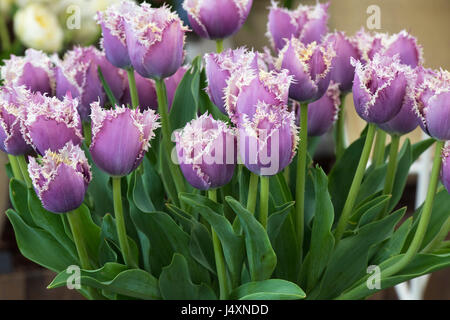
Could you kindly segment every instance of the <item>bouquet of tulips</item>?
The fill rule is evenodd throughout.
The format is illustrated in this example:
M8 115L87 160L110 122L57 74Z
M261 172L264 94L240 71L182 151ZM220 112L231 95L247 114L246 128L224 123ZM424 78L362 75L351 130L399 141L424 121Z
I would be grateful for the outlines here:
M423 68L421 48L412 36L405 31L392 35L361 31L351 38L341 32L327 33L328 3L288 10L271 3L267 34L273 48L260 53L246 48L223 50L223 39L235 33L244 24L252 4L252 0L206 1L185 0L184 5L191 27L199 36L217 41L217 52L204 55L183 66L185 33L190 31L167 5L159 8L127 1L115 4L95 17L102 30L101 51L93 47L76 47L61 58L28 48L23 57L11 56L0 70L4 85L0 90L0 148L9 155L11 209L5 212L13 226L18 246L25 257L57 273L49 288L66 286L73 277L70 271L79 266L79 292L89 299L362 299L378 291L450 265L450 246L445 239L450 229L450 147L445 141L450 139L450 72ZM398 207L412 163L433 144L436 148L426 202L409 219L402 219L407 209ZM335 126L336 162L328 174L314 164L315 136L321 136ZM352 91L357 114L368 123L360 138L347 147L345 140L344 98ZM431 138L412 145L408 139L400 147L400 137L420 126ZM379 285L371 285L371 270L379 270Z

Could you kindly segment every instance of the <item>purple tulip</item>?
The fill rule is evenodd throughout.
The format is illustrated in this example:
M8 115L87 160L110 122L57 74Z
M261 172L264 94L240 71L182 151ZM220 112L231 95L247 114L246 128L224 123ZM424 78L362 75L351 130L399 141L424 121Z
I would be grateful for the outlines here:
M214 119L211 115L203 114L203 115L191 121L182 129L175 132L176 148L181 170L187 181L197 189L204 190L217 188L227 184L232 178L237 160L237 151L236 138L234 130L228 127L226 123Z
M32 96L27 102L29 104L24 125L24 131L27 142L32 145L39 154L44 155L47 150L57 151L66 145L69 141L76 145L80 144L83 140L82 131L82 125L80 117L77 111L78 104L78 100L73 98L68 95L62 101L54 97L45 96L38 93Z
M450 142L446 142L446 144L443 151L442 157L443 163L442 162L441 178L442 182L449 193L450 193Z
M339 110L340 104L340 95L339 84L331 82L325 94L319 99L313 102L308 105L308 136L320 136L324 134L331 129L338 117ZM300 115L298 111L298 117L297 124L299 121ZM299 104L296 103L298 108Z
M328 31L327 23L329 18L328 13L329 2L322 4L318 2L316 5L310 6L300 5L296 10L289 10L285 8L279 8L277 2L272 1L272 5L268 16L267 35L274 49L281 50L285 45L286 41L294 37L306 44L308 44L315 41L319 43L321 42L322 38Z
M440 140L450 140L450 73L446 70L441 70L433 72L429 70L424 70L422 75L424 78L423 82L416 90L416 100L415 109L419 120L419 124L428 135Z
M344 32L335 32L327 35L324 41L332 44L335 51L336 55L332 63L332 68L330 78L334 82L339 84L339 89L344 92L348 92L351 91L354 77L354 67L350 63L350 57L359 60L360 56L356 41L352 38L347 37Z
M65 213L77 209L83 202L86 191L92 177L89 164L85 155L81 148L73 144L69 141L65 146L56 152L47 150L42 158L38 162L35 158L29 157L28 171L35 190L45 209L54 213Z
M221 112L225 114L227 113L225 105L225 90L229 78L234 72L243 66L254 62L255 58L255 53L247 50L244 48L239 48L234 50L230 49L226 50L221 53L213 53L205 54L204 58L205 62L205 68L208 85L207 87L207 91L212 102L218 107Z
M102 109L99 103L96 102L91 104L92 112L91 116L92 122L92 142L90 146L90 150L93 160L98 167L112 176L118 177L127 175L137 168L142 161L145 153L150 146L149 142L155 135L154 131L159 127L158 116L154 111L150 109L142 112L138 109L132 110L125 107L116 107L110 110Z
M240 156L245 166L251 171L259 175L268 176L275 175L286 167L292 160L295 154L298 142L298 128L295 124L295 116L293 112L287 111L287 107L273 106L263 103L258 103L256 112L252 119L246 116L243 119L238 128L239 132L239 148Z
M98 12L96 16L97 23L101 26L103 37L101 41L101 45L109 62L116 67L125 69L131 67L131 63L126 42L125 21L126 15L136 7L136 4L132 1L124 1L110 5L104 12Z
M106 102L106 94L104 90L98 74L98 67L100 67L107 83L115 97L120 100L123 94L125 87L125 79L123 74L123 70L116 68L108 62L104 54L93 47L77 47L66 53L63 61L57 61L56 80L56 96L61 99L69 92L75 98L80 98L80 103L78 108L82 121L87 120L90 113L90 104L95 101L99 100L102 105Z
M176 73L171 76L164 79L164 80L166 87L168 103L168 109L170 112L175 95L175 93L177 88L183 78L189 67L187 66L181 66L177 71Z
M143 77L156 79L165 78L174 74L183 63L185 52L184 52L185 32L189 30L184 25L176 13L172 12L165 6L158 8L153 8L148 4L144 3L139 6L135 6L127 17L125 25L126 27L126 38L130 59L133 67Z
M372 60L364 65L359 61L352 59L351 62L356 67L353 88L353 97L356 110L360 117L369 122L379 124L384 123L394 118L400 111L404 101L413 85L414 74L411 68L405 65L401 64L397 55L393 57L383 56L377 53Z
M13 88L4 86L6 87L0 87L0 149L5 152L12 155L21 155L29 153L34 149L25 141L23 134L24 120L26 116L26 107L28 104L24 102L27 101L30 94L24 87L19 87Z
M289 89L289 97L300 102L311 102L319 99L324 94L328 87L330 81L332 61L335 56L335 52L330 43L324 43L318 46L315 41L306 46L296 38L291 38L280 52L276 64L276 70L287 69L293 77L293 82Z
M55 88L55 80L53 64L48 56L41 51L33 49L27 49L24 56L19 57L12 54L10 60L4 60L5 65L1 69L1 77L4 81L4 85L11 86L23 86L32 92L39 92L53 95Z

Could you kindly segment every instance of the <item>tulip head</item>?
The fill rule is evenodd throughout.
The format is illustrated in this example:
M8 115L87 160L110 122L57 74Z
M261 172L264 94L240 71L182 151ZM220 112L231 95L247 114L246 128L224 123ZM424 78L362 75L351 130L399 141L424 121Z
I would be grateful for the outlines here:
M442 157L442 161L443 161L442 165L441 174L441 178L442 182L449 193L450 193L450 142L446 142L446 144L443 150Z
M186 124L184 128L175 132L175 137L177 154L181 170L187 181L196 188L201 190L205 190L217 188L227 184L231 179L233 175L236 163L237 155L237 147L234 129L229 128L226 123L215 119L210 115L204 114Z
M267 30L266 34L272 44L273 48L280 51L285 45L286 41L294 37L303 43L308 44L315 41L319 43L321 42L322 38L328 31L327 25L329 16L327 11L330 4L329 2L322 4L318 2L316 5L311 6L299 5L298 9L292 10L278 7L277 2L272 1L272 5L269 12Z
M252 118L244 116L242 121L238 126L239 133L238 137L239 141L239 151L241 159L246 167L251 171L259 175L268 176L275 175L286 167L291 161L295 154L298 142L298 128L295 124L295 113L287 111L287 106L271 106L264 103L258 103L256 112Z
M360 117L369 122L379 124L384 123L392 119L399 113L404 102L407 97L412 97L414 90L414 83L413 85L414 74L411 68L405 65L400 64L398 55L393 57L383 56L377 53L372 60L364 65L359 61L352 59L351 62L356 67L353 85L353 97L356 110Z
M65 213L77 209L83 202L86 191L91 179L91 171L86 156L79 146L73 144L69 141L65 146L56 152L47 150L42 158L38 160L29 156L28 171L35 190L45 209L54 213Z
M149 142L155 135L154 131L159 127L158 116L153 110L149 109L142 112L138 109L132 110L125 107L116 107L110 110L102 109L99 103L92 103L92 141L90 147L92 158L96 165L101 169L112 176L118 177L127 175L137 168L142 161L145 153L150 146Z
M1 77L4 81L4 85L11 86L25 86L26 89L32 92L37 92L46 93L50 95L54 94L55 85L55 81L53 64L48 56L41 51L33 49L27 49L24 56L20 57L12 55L9 60L4 60L5 65L0 68Z
M144 3L139 6L134 6L126 20L126 38L130 59L133 67L142 77L160 79L173 75L179 68L182 64L185 54L184 50L185 32L189 30L184 25L176 13L172 12L165 6L158 8L153 8L148 4Z
M287 69L293 77L293 82L289 89L289 97L297 101L304 102L311 102L319 99L324 94L328 87L330 81L332 62L335 56L335 52L332 45L328 43L324 43L319 45L315 42L305 45L296 38L291 38L280 52L275 66L277 70Z
M237 32L242 26L247 18L251 8L253 0L186 0L183 4L183 8L187 12L190 25L195 32L201 37L211 39L222 39L230 36Z

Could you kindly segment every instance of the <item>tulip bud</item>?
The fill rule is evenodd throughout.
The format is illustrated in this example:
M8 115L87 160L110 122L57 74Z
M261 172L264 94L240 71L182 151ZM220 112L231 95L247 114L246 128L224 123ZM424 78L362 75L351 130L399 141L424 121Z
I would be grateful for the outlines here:
M75 145L79 144L83 141L81 120L77 110L78 100L66 95L62 101L54 97L49 97L36 93L27 101L28 107L26 116L24 132L27 142L32 145L39 154L44 155L47 150L56 152L70 141Z
M441 174L441 178L442 182L449 193L450 193L450 142L447 141L443 151L442 157L443 159Z
M39 51L32 49L27 49L23 57L12 55L9 60L4 60L5 65L1 67L1 77L4 81L4 85L13 86L23 86L32 92L37 92L53 94L55 86L55 82L53 65L49 57L41 51Z
M352 65L356 67L353 85L353 97L356 110L360 117L369 122L379 124L384 123L394 118L400 111L406 96L412 97L414 85L412 82L414 78L414 73L410 67L401 64L397 55L393 57L383 56L377 53L372 60L364 65L359 61L351 59Z
M296 38L292 38L279 53L276 65L276 70L287 69L294 80L289 89L289 97L300 102L311 102L319 99L324 94L328 87L330 80L332 61L335 56L335 52L330 44L326 43L319 45L313 42L306 46Z
M69 141L65 146L56 152L49 150L46 151L44 156L39 160L29 157L28 171L35 190L45 209L55 213L65 213L78 208L83 202L86 191L91 179L91 171L86 156L79 146L73 144Z
M419 124L428 135L440 140L450 140L450 73L446 70L433 71L424 71L422 76L424 77L423 83L416 89L416 99L415 110L419 120Z
M126 42L125 21L125 16L137 5L131 1L122 1L124 2L116 3L110 6L103 12L98 12L96 16L97 23L101 25L102 33L103 37L101 41L101 45L109 62L113 65L119 68L127 68L131 67L131 63Z
M138 109L132 110L125 107L116 107L110 110L102 109L97 101L96 102L91 104L92 112L91 116L92 122L92 141L90 146L90 150L93 160L98 167L112 176L118 177L127 175L137 168L142 161L145 153L150 146L149 142L155 135L154 131L161 125L157 122L158 116L151 108L142 112Z
M214 119L211 115L203 114L203 115L191 121L182 129L175 132L176 148L181 170L187 181L196 188L201 190L205 190L217 188L227 184L231 179L233 175L236 163L237 153L236 138L234 130L228 127L226 123Z
M5 152L12 155L19 155L26 154L32 151L32 147L25 141L23 134L23 123L26 116L26 108L27 104L25 102L28 98L29 92L24 89L24 87L19 87L13 88L4 86L6 87L0 87L0 149Z
M285 45L286 41L294 37L305 44L308 44L314 41L320 43L323 37L328 31L327 23L329 18L328 13L329 2L324 4L317 2L317 4L312 6L299 5L297 9L293 10L289 10L285 8L279 8L277 2L272 1L272 4L268 18L267 32L266 35L276 50L281 50Z
M251 8L253 0L185 0L182 7L187 11L189 22L194 31L201 37L211 39L222 39L230 36L237 32L242 26L247 18Z
M148 78L165 78L174 74L182 64L185 54L184 50L185 32L189 30L184 25L176 13L172 12L165 6L158 8L153 8L148 4L144 3L139 6L133 7L126 19L126 39L131 62L133 67L141 76Z
M287 111L287 107L271 106L264 103L258 103L256 112L251 120L248 116L244 116L238 128L239 132L239 148L240 156L245 166L251 171L259 175L270 176L276 174L285 168L292 160L295 154L298 143L298 128L295 124L295 116L293 112Z
M90 104L100 99L102 106L106 100L106 94L104 90L98 74L98 67L100 67L107 83L116 98L120 100L123 94L125 87L125 80L121 70L114 67L107 61L103 53L93 47L77 47L66 53L63 61L57 61L56 78L56 96L61 99L69 92L71 93L74 98L79 98L80 102L78 110L82 120L87 120L90 113Z
M351 91L354 77L354 67L350 63L350 57L359 60L360 56L356 41L352 38L348 38L343 32L335 32L327 35L324 41L333 45L336 55L332 61L331 73L330 78L333 82L339 84L339 89L344 92L348 92Z

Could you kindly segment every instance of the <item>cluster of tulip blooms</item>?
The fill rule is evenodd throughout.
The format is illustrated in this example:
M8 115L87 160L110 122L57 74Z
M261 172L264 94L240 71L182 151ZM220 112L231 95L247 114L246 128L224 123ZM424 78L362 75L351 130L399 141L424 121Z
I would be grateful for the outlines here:
M404 31L391 35L361 31L351 38L342 32L327 33L328 5L300 6L294 10L283 9L273 2L268 18L268 36L273 50L258 52L244 48L223 50L222 40L239 31L249 13L253 0L214 1L186 0L184 4L192 30L202 37L217 41L217 52L203 55L207 93L216 110L197 115L181 128L174 127L169 117L178 86L189 73L189 66L183 66L185 34L189 30L169 7L154 8L145 3L140 5L127 1L115 4L95 17L102 29L101 51L93 47L77 47L66 53L62 59L29 48L23 57L12 56L0 70L4 84L0 89L0 148L9 155L13 176L33 187L46 210L56 213L67 213L83 269L91 269L82 234L76 232L80 208L93 175L90 170L93 164L111 177L118 238L124 261L131 269L139 266L131 252L122 205L121 178L144 169L143 160L149 154L150 140L161 137L160 160L167 164L168 171L160 172L168 202L184 208L179 196L192 187L206 192L210 200L217 202L217 190L229 184L243 164L250 172L246 209L257 216L262 227L267 230L269 211L269 178L286 170L296 156L295 205L292 215L297 242L301 244L305 238L305 193L308 167L307 146L308 136L321 136L336 125L336 155L339 160L345 151L343 100L352 91L356 111L368 124L360 160L334 234L336 244L344 238L356 201L376 135L375 157L384 163L386 132L392 135L384 194L389 195L393 191L400 137L419 126L438 142L429 192L412 245L402 258L383 272L383 278L394 274L409 263L421 244L431 212L440 174L445 187L450 191L450 145L444 142L450 139L450 75L448 71L424 69L421 48L414 37ZM227 253L223 250L216 230L211 230L221 298L228 297L230 286L224 259L228 265ZM259 213L255 212L259 186ZM389 213L386 208L381 214L381 219Z

